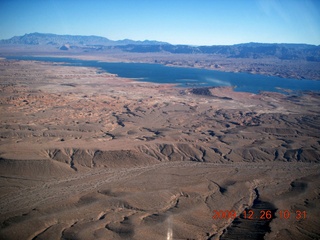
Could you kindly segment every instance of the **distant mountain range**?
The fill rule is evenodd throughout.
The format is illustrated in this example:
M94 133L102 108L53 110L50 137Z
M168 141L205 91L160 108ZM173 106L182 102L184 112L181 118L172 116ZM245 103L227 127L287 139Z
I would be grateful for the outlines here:
M164 42L144 40L146 41L136 41L128 39L114 41L104 37L94 36L68 35L62 35L38 33L31 33L20 36L16 36L6 40L0 40L0 45L19 45L48 46L55 47L60 50L71 50L73 49L87 51L103 51L111 48L121 50L126 52L143 53L149 53L166 52L176 54L212 54L235 58L251 58L255 59L260 58L276 58L286 60L303 60L320 62L320 46L304 44L300 44L274 43L270 44L262 43L248 43L232 45L197 46L181 45L174 45Z
M130 45L120 46L118 47L124 51L133 52L168 52L173 53L194 54L196 53L209 54L226 55L227 57L240 58L252 58L256 59L258 58L275 57L284 60L295 60L320 61L320 46L309 45L305 44L275 44L253 43L248 43L246 44L240 44L228 46L202 46L174 45Z
M132 44L133 45L137 44L142 45L164 44L168 44L168 43L156 41L151 41L147 40L143 41L136 41L128 39L114 41L104 37L96 36L69 35L62 35L42 33L29 33L31 34L26 34L22 36L16 36L6 40L0 40L0 44L15 44L38 45L53 45L58 46L67 45L80 47L81 46L115 46Z

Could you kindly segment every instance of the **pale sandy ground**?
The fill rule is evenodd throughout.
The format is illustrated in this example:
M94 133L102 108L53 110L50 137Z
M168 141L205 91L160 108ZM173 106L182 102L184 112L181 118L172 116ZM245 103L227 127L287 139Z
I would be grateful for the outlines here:
M173 88L172 86L135 82L104 73L100 74L93 68L62 66L48 63L0 60L0 105L1 109L0 144L0 239L264 239L320 239L320 169L319 110L320 96L314 93L286 96L273 93L254 94L234 92L230 89L219 88L201 91ZM223 218L213 219L214 210L236 210L237 219ZM265 211L271 211L274 216L270 219L244 219L242 212L252 210L257 218ZM291 214L287 220L280 214L287 210ZM304 214L299 220L299 212Z

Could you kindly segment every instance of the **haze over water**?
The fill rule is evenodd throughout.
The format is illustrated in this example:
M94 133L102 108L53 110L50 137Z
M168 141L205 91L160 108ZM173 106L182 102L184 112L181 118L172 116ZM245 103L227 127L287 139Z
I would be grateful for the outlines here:
M28 60L34 60L65 63L76 66L97 67L109 73L116 74L120 77L129 78L137 80L158 83L176 84L181 87L223 87L228 86L233 87L235 91L244 92L259 93L260 91L279 92L286 92L282 90L301 91L320 91L320 81L310 80L306 80L288 79L277 77L254 74L240 73L224 72L212 70L194 68L174 67L159 64L139 63L124 63L120 62L116 63L80 60L61 58L35 57L11 57L15 59Z

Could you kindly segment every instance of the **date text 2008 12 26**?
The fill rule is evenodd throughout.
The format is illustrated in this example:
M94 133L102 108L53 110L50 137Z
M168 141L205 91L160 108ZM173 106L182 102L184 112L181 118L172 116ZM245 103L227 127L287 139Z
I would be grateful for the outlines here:
M268 220L272 219L276 217L282 219L289 219L293 216L296 220L305 219L307 218L307 214L306 211L296 210L295 212L291 212L288 210L279 210L275 212L276 211L266 210L255 211L253 210L244 210L240 215L241 218L246 219L252 219ZM215 214L211 217L214 219L235 219L237 216L237 212L234 210L213 210L213 214Z

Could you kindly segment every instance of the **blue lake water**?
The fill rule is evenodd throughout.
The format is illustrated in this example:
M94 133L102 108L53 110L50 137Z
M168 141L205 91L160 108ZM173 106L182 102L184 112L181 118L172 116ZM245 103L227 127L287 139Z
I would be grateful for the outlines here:
M56 62L76 66L97 67L109 73L116 74L121 77L150 82L159 83L172 83L182 87L202 87L233 86L235 91L244 92L259 93L260 91L283 92L283 89L290 90L298 92L303 91L320 91L320 81L308 80L287 79L276 77L255 74L239 73L234 73L194 68L172 67L166 66L159 64L137 63L125 63L119 62L115 63L94 61L80 60L65 58L43 57L8 57L8 59L29 60Z

